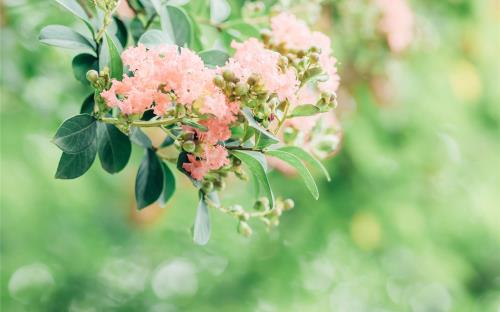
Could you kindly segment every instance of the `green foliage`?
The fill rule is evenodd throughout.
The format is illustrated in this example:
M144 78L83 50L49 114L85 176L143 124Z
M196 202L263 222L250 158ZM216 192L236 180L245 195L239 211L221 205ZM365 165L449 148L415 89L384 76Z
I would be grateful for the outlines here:
M169 37L169 35L162 31L157 29L152 29L143 33L141 37L139 38L138 43L143 45L147 47L150 47L162 44L174 44L173 40Z
M108 66L110 72L110 77L117 79L122 79L123 73L123 64L120 55L120 53L115 43L109 35L105 32L105 40L103 40L103 45L102 45L99 57L99 66L101 70Z
M162 166L164 178L163 183L163 190L160 196L159 202L161 207L165 207L166 205L172 197L175 192L176 188L176 184L175 177L169 166L163 162L161 164Z
M81 151L77 153L69 153L63 152L60 159L55 176L56 179L74 179L79 177L86 173L93 163L95 159L97 151L97 143L95 137L90 145Z
M200 198L193 227L193 241L197 244L202 245L206 245L210 239L211 229L210 214L209 216L208 206L205 200L204 195L201 191L200 194Z
M145 155L138 170L135 183L135 196L138 209L142 209L150 205L158 200L163 190L164 176L161 162L153 149L147 148L145 151Z
M210 67L223 66L229 58L229 56L226 52L218 50L206 50L201 52L200 51L199 55L202 59L206 65Z
M271 133L261 125L254 119L253 115L249 109L245 108L241 111L248 122L248 125L256 131L261 136L264 143L259 145L260 149L261 148L268 146L272 144L279 143L279 139L273 134Z
M88 114L79 114L64 121L57 131L54 137L53 142L64 152L72 154L80 153L92 144L96 138L96 119Z
M321 110L316 106L312 104L303 104L305 105L300 105L294 108L292 112L289 116L289 118L304 116L310 116L318 114Z
M228 18L231 13L231 8L227 0L210 0L210 14L211 20L215 23L220 23L224 21Z
M310 154L301 148L300 147L292 146L285 146L278 149L282 151L292 154L301 160L309 164L314 167L318 170L322 172L325 176L328 182L332 181L331 180L330 174L329 174L327 169L325 167L320 161Z
M50 45L69 49L73 49L82 52L88 53L95 56L96 55L95 51L96 47L92 40L77 32L68 27L60 25L50 25L43 28L40 33L39 38L40 42Z
M148 149L152 148L152 143L148 136L139 128L137 127L131 127L129 135L131 141L136 144L143 147Z
M99 70L99 65L98 60L95 56L88 54L79 54L73 58L72 65L74 75L76 79L86 85L90 85L86 75L89 70Z
M97 126L98 153L103 169L112 174L121 171L128 163L131 153L131 144L127 135L126 135L113 125L99 122Z

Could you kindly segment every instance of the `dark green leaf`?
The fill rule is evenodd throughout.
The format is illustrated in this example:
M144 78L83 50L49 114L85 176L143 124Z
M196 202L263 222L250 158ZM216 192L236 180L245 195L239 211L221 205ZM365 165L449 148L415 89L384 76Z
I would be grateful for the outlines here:
M326 169L320 161L306 151L299 147L293 146L284 146L286 147L279 148L279 150L284 151L290 153L294 155L303 161L310 164L311 165L324 173L328 181L331 181L331 179L327 169Z
M309 171L302 162L299 158L292 154L281 150L272 150L267 152L268 155L275 157L287 163L296 169L299 174L303 179L306 186L316 200L319 198L319 192L316 184L312 176Z
M134 42L138 42L140 37L141 37L145 30L143 24L138 17L134 17L131 21L129 26L132 37L134 40Z
M170 146L175 142L173 138L169 136L168 135L160 145L160 146L158 147L163 148Z
M131 141L136 144L145 148L150 148L152 147L152 143L148 136L139 128L137 127L131 127L130 130L129 136Z
M161 164L154 150L148 148L139 168L135 183L135 195L138 209L142 209L157 201L161 194L163 189L163 170Z
M265 158L261 153L250 151L234 150L230 153L242 161L248 168L258 181L264 196L268 198L272 208L274 205L274 196L270 185L267 176L266 172L267 168Z
M97 58L92 55L88 54L79 54L73 58L72 65L74 75L76 79L86 85L89 85L89 81L87 80L86 75L89 70L98 70L98 62Z
M82 104L80 111L80 114L91 114L94 110L95 101L94 98L94 93L92 93L86 98Z
M202 245L206 245L209 241L211 230L211 226L209 213L207 205L202 194L200 197L200 199L197 210L194 224L193 229L193 239L196 244Z
M279 142L279 139L271 133L261 125L255 120L252 113L249 108L244 108L242 111L244 116L248 122L248 125L255 130L261 133L260 134L260 135L265 137L266 139L266 144L274 144Z
M56 179L72 179L77 178L84 174L91 166L95 159L97 150L97 144L95 138L89 147L85 149L79 153L74 154L62 153L55 176Z
M316 106L311 104L304 104L306 105L302 105L295 107L291 114L288 116L289 118L303 116L311 116L319 113L320 109Z
M114 21L116 25L116 31L115 35L116 37L119 41L122 47L126 47L128 39L128 32L126 27L123 21L117 17L115 15L114 17Z
M181 120L181 123L188 126L198 129L205 132L206 131L208 131L208 129L207 127L193 121L189 119L185 118Z
M174 44L173 40L163 31L157 29L147 30L149 31L144 32L137 43L142 44L147 47L152 47L163 44Z
M98 149L99 156L103 169L112 174L120 171L125 167L129 160L131 153L131 144L129 138L114 125L102 123L98 123L97 127Z
M96 120L94 117L87 114L79 114L64 121L57 131L53 141L62 151L72 154L80 153L95 141L96 137Z
M212 67L218 66L222 66L226 63L229 58L229 56L226 52L219 50L207 50L199 53L199 55L207 66Z
M162 162L161 165L162 165L164 181L163 184L163 190L160 196L159 202L161 207L164 207L173 195L175 191L176 187L176 184L174 175L168 165Z
M210 17L213 22L217 24L220 23L224 22L229 16L231 12L231 8L227 0L210 0Z
M96 50L95 44L92 40L77 32L76 32L68 27L60 25L50 25L43 28L40 33L39 38L40 42L50 45L71 49L79 50L90 54L96 56L95 48Z

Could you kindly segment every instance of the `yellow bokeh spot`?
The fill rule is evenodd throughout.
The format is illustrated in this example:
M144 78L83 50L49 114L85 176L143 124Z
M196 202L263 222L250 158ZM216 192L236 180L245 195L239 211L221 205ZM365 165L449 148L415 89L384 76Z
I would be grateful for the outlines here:
M472 102L477 101L480 97L482 93L482 85L480 77L477 70L475 66L469 62L465 60L461 60L454 65L451 70L449 77L452 89L454 95L461 100L468 102Z
M350 230L351 236L355 244L362 249L368 251L377 248L380 244L381 239L382 235L382 231L379 223L376 217L372 213L364 211L356 213L353 218L350 225Z

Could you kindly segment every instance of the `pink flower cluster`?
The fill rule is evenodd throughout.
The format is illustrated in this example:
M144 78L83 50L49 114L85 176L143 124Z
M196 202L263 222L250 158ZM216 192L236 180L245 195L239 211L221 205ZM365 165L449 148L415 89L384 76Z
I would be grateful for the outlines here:
M338 89L340 79L336 67L337 60L331 56L332 52L330 39L321 32L311 31L308 27L305 22L297 19L294 15L287 13L281 13L271 19L271 25L272 37L276 44L284 44L288 49L306 50L314 46L321 49L319 62L329 77L327 81L319 83L318 86L321 91L334 92Z
M386 34L388 43L391 50L395 52L400 52L407 48L413 39L413 35L414 17L410 7L408 5L405 0L377 0L376 2L382 12L382 18L379 26L382 32Z

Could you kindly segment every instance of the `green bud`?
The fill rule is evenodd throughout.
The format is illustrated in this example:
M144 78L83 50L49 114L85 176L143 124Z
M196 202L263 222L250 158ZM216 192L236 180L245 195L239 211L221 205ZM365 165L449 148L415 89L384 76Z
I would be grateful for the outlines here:
M319 47L313 46L309 48L309 52L321 53L321 49L317 48Z
M262 40L264 43L265 44L269 43L270 39L271 39L272 35L271 31L268 29L262 29L260 32L260 33Z
M193 153L194 152L196 148L196 144L192 141L188 140L190 141L185 141L182 145L183 150L189 153Z
M181 137L184 141L193 140L194 140L194 133L192 132L186 132L181 135Z
M251 74L247 80L247 83L251 86L256 85L261 79L261 77L257 74L253 73L255 74Z
M212 182L210 181L205 181L207 180L203 181L202 185L202 189L205 193L206 194L211 193L213 190L214 186Z
M278 63L278 65L281 69L285 69L288 65L288 58L284 56L280 56Z
M214 84L219 87L221 88L224 87L224 78L220 75L216 75L213 80Z
M239 215L239 219L242 221L248 221L250 218L250 214L248 212L244 211Z
M221 190L225 189L226 185L224 181L220 180L216 180L214 183L214 185L215 189L220 191Z
M305 56L305 51L301 50L300 50L298 51L297 52L297 57L302 58Z
M312 64L316 64L319 60L319 56L320 57L318 53L314 52L310 54L309 59L310 57L310 61Z
M240 82L236 84L235 89L235 94L239 96L242 96L247 94L249 90L249 86L248 84L243 82Z
M180 104L177 104L176 107L176 113L177 117L184 117L186 113L186 109L184 105Z
M244 222L245 221L240 221L238 225L238 233L242 234L243 236L248 237L252 235L252 230L248 223Z
M89 70L86 74L86 78L89 82L93 83L97 82L97 81L99 77L99 73L95 70Z
M223 75L224 80L228 82L232 82L236 78L234 73L232 71L228 70L224 70Z
M281 216L282 212L282 208L281 205L274 205L276 206L272 209L271 214L273 216L277 217Z
M261 197L256 201L254 205L254 209L258 211L264 211L269 210L269 201L267 197Z
M233 165L236 167L240 166L242 163L240 159L235 157L233 157Z
M284 211L287 211L293 209L295 204L293 200L291 199L285 199L283 203L283 207Z

